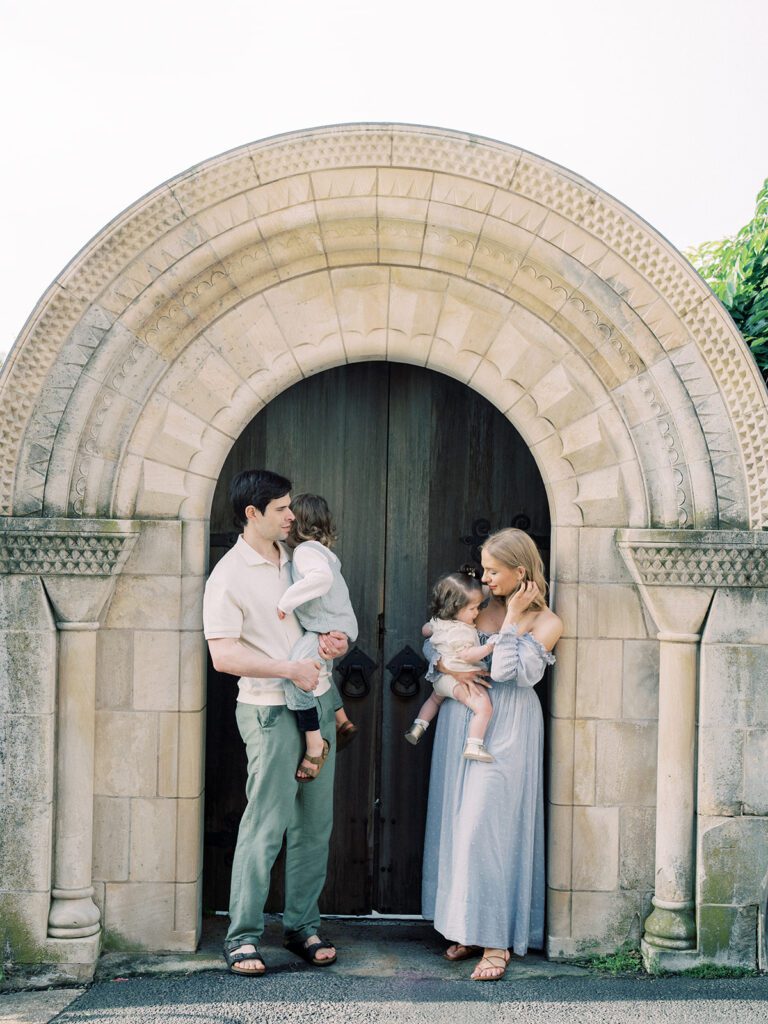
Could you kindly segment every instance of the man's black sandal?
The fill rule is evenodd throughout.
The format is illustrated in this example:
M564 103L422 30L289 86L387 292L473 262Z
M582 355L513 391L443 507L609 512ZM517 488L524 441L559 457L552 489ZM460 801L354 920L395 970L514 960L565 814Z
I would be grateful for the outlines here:
M229 972L241 976L262 976L266 971L266 965L263 957L258 950L247 952L235 952L231 951L225 946L223 950L224 956ZM261 969L244 969L238 968L238 964L244 961L255 961L260 961L262 965Z
M322 940L307 946L300 940L285 940L284 947L303 959L308 963L315 966L328 966L332 964L336 961L336 955L327 959L318 959L316 956L317 951L321 949L333 949L334 947L331 943Z

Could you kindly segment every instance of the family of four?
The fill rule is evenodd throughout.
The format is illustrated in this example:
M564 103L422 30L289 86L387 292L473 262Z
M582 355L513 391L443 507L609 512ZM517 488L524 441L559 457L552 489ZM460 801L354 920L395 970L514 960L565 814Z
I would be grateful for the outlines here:
M285 947L317 967L334 963L337 949L320 937L319 899L325 880L332 821L334 764L337 747L355 735L331 679L332 663L356 637L357 625L338 560L331 549L336 534L326 502L314 494L291 498L291 481L267 470L249 470L235 476L230 488L234 517L243 533L210 574L204 599L204 628L215 669L240 677L236 719L247 752L247 805L241 820L232 870L229 927L223 952L230 972L255 976L267 970L259 949L271 871L285 837ZM512 950L519 956L544 942L543 762L543 719L533 686L541 679L563 625L547 606L542 561L533 541L520 530L507 529L490 536L482 549L482 583L466 568L441 579L433 590L430 621L424 629L433 692L405 736L416 744L437 716L429 793L422 888L422 912L450 942L444 954L449 961L480 957L471 978L488 982L503 977Z

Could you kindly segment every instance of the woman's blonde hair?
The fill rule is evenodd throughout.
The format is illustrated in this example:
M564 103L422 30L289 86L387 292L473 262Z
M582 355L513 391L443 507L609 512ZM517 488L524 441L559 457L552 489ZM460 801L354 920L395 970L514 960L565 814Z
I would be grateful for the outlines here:
M324 498L318 495L303 493L292 498L291 509L295 518L286 542L290 548L294 548L300 543L306 541L316 541L327 547L332 547L337 538L336 527L328 505Z
M483 545L483 550L509 568L522 567L525 571L525 581L533 581L538 586L541 595L529 606L537 611L546 607L547 583L544 574L544 566L536 544L525 532L516 528L506 528L491 535Z

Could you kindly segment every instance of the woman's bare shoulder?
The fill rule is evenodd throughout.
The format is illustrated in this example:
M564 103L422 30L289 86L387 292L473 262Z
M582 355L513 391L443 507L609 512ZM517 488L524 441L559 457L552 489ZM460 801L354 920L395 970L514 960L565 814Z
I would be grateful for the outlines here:
M532 635L548 650L552 649L560 638L563 631L563 623L558 615L548 608L544 608L538 614L531 630Z

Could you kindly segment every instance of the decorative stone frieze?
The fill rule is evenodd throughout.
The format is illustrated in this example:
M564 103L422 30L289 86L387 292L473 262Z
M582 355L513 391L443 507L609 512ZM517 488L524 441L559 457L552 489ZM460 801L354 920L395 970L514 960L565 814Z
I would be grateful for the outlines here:
M729 587L768 587L768 532L723 531L627 530L618 530L617 543L636 582L644 586Z
M117 576L128 558L138 535L138 527L130 521L102 520L29 519L8 518L0 520L0 573L51 576Z

